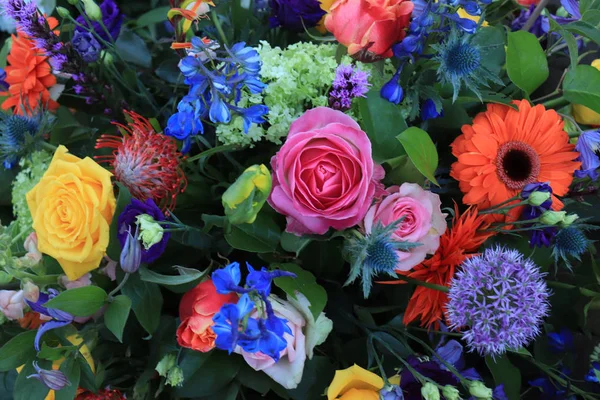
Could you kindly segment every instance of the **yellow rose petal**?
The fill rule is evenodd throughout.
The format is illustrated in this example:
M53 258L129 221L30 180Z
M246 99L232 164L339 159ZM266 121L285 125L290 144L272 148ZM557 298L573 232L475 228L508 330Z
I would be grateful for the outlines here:
M383 379L377 375L355 364L351 367L344 370L339 370L335 372L335 375L333 380L327 391L328 400L332 400L336 399L351 389L356 389L378 391L383 388L384 384Z

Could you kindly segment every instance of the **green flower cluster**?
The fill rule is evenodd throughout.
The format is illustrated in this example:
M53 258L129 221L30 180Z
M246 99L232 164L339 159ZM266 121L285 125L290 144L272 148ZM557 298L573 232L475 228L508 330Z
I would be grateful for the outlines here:
M253 123L247 134L243 130L243 119L235 116L229 124L218 124L216 131L219 140L225 144L250 145L263 139L279 144L288 133L291 123L307 110L315 107L328 105L328 93L333 82L338 64L336 57L337 46L333 44L295 43L284 49L273 47L263 40L257 49L263 63L261 70L261 80L269 85L261 94L252 95L246 92L242 93L239 106L243 108L256 104L265 104L269 109L267 123L260 127ZM370 65L357 63L360 70L372 72L370 82L375 86L383 81L381 74ZM349 64L353 61L347 56L343 56L341 64ZM357 114L351 110L350 115Z
M32 226L33 222L26 199L26 195L39 181L47 169L53 156L45 151L38 151L33 153L28 157L23 158L20 162L21 170L14 180L12 191L13 212L16 218L16 222L19 232L26 232L25 237L33 231Z

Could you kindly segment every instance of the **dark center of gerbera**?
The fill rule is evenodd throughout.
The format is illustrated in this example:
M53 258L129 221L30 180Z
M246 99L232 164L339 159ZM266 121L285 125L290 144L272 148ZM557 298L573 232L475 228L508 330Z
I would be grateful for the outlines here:
M496 159L496 166L499 179L504 183L507 188L515 190L521 189L527 184L536 182L540 171L540 160L538 155L532 147L525 143L518 141L512 141L504 144L499 148Z

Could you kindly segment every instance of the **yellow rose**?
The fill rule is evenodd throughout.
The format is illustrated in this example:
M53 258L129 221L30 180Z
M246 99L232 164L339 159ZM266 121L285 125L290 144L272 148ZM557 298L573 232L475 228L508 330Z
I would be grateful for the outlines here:
M596 126L600 126L600 114L597 113L589 108L582 105L576 104L572 104L572 113L574 118L579 124ZM600 59L595 59L591 64L591 66L599 70L600 70Z
M327 391L327 396L328 400L379 400L379 391L383 388L384 384L383 379L377 375L354 364L353 366L344 370L340 370L336 371L335 375Z
M478 16L473 16L467 13L465 9L461 7L457 10L457 14L458 14L460 18L467 19L471 20L477 23L479 23L480 17ZM484 21L481 26L489 26L488 22L484 20Z
M69 280L76 280L88 272L97 268L105 252L109 242L109 228L115 208L115 200L111 178L112 174L88 157L83 160L69 153L66 147L60 146L56 151L47 171L39 182L26 196L28 205L33 219L33 228L37 234L39 251L53 257L58 261Z

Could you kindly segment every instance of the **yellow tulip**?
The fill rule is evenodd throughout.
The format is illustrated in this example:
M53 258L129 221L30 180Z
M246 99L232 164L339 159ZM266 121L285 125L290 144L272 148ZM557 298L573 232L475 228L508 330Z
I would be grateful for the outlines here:
M271 191L272 185L272 179L269 171L266 166L262 165L254 165L246 169L230 187L225 192L222 197L222 203L227 217L232 224L253 223L258 213L267 199Z
M379 391L384 387L384 382L382 378L375 374L354 364L351 368L336 371L335 375L327 391L327 396L328 400L379 400Z
M589 108L582 105L576 104L572 104L572 113L574 118L579 124L596 126L600 126L600 114L597 113ZM591 66L599 70L600 70L600 59L595 59L591 64Z

